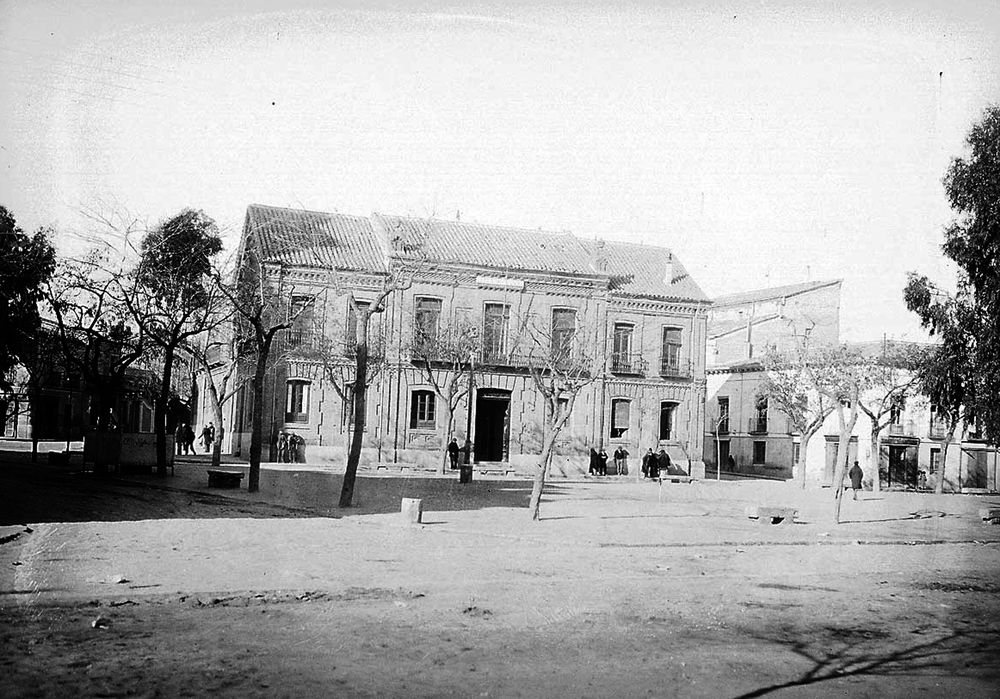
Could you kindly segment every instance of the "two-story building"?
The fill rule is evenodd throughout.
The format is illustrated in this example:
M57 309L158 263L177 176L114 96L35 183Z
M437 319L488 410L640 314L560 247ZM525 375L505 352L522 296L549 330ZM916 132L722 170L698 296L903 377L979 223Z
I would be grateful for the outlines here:
M540 327L551 344L574 338L593 359L593 380L580 391L552 464L554 474L586 473L589 448L628 449L634 469L646 449L663 450L695 476L703 470L706 323L709 301L670 249L650 245L584 240L571 234L473 223L375 214L365 217L254 205L248 208L241 245L246 259L254 258L296 322L283 338L265 382L264 417L265 456L275 457L279 434L296 435L303 446L300 461L342 461L350 438L351 357L356 305L372 304L389 275L402 268L408 281L386 298L383 311L373 316L372 327L378 373L369 387L363 462L434 469L441 461L444 447L451 438L472 444L472 459L482 469L520 473L536 464L545 423L544 403L529 374ZM447 363L414 349L428 338L450 337L465 328L476 337L468 361ZM343 382L328 367L288 350L319 336L328 348L343 340ZM243 390L229 410L231 449L241 454L249 447L249 391ZM461 385L465 394L452 407L438 386Z

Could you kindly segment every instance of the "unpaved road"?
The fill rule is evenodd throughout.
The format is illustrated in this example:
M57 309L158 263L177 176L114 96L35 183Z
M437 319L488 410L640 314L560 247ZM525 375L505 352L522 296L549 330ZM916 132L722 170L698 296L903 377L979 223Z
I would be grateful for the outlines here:
M246 502L222 518L194 518L230 502L181 505L185 519L40 524L0 547L4 594L0 595L0 696L42 696L631 697L834 697L997 696L1000 681L1000 545L994 542L914 544L797 540L687 545L676 541L629 543L629 535L583 537L558 519L524 536L519 512L507 508L423 528L404 528L385 517L335 519L275 517L275 509ZM640 526L712 528L714 517L684 518L638 519ZM147 504L149 516L168 517L158 496ZM112 487L106 495L112 508L119 497ZM50 487L51 502L59 501L59 487ZM473 525L489 520L489 532Z

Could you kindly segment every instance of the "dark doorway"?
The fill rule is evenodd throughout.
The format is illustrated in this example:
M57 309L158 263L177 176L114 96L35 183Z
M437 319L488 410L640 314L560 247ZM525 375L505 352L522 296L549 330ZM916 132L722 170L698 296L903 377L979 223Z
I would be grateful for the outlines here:
M917 465L915 455L916 449L905 446L888 446L888 485L912 488L917 488Z
M475 429L474 438L475 462L508 461L510 413L510 392L496 389L482 389L477 392Z
M967 462L966 471L961 481L962 488L983 489L987 488L987 452L984 450L967 451Z

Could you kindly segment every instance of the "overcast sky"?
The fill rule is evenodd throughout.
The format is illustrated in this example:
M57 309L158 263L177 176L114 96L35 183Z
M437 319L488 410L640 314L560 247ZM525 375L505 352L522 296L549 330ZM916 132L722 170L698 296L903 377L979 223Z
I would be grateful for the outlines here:
M900 295L907 269L945 280L955 275L939 256L943 225L951 218L940 182L950 158L963 152L963 137L988 103L1000 101L1000 2L700 3L634 3L610 10L601 4L283 3L248 0L193 3L0 1L0 199L27 229L55 225L67 250L83 209L124 209L155 222L186 207L202 208L236 238L249 202L361 214L375 211L480 221L672 247L710 296L810 279L844 279L841 320L844 339L923 338Z

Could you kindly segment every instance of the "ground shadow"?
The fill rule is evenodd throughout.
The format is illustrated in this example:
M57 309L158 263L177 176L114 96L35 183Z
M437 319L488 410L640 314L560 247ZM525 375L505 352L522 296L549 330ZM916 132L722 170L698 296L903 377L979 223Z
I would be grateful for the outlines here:
M206 463L177 463L175 475L133 474L99 477L92 473L20 463L0 464L0 525L65 521L125 521L180 518L261 517L331 517L399 513L402 498L421 498L424 512L471 510L487 508L527 508L533 483L529 479L477 480L463 485L456 478L373 475L358 474L352 508L337 508L343 475L325 471L260 470L260 493L247 493L245 477L239 489L208 489ZM563 495L566 486L547 484L544 495L546 499ZM248 467L230 464L223 468L246 473Z
M739 695L735 699L748 699L765 696L780 690L813 685L830 680L869 675L890 676L938 675L945 676L972 667L995 670L993 659L1000 650L1000 639L992 630L951 629L932 639L893 647L891 633L882 630L866 628L825 626L816 632L810 632L808 640L788 641L796 632L785 634L749 634L761 641L787 647L811 664L810 669L797 678L773 684Z

